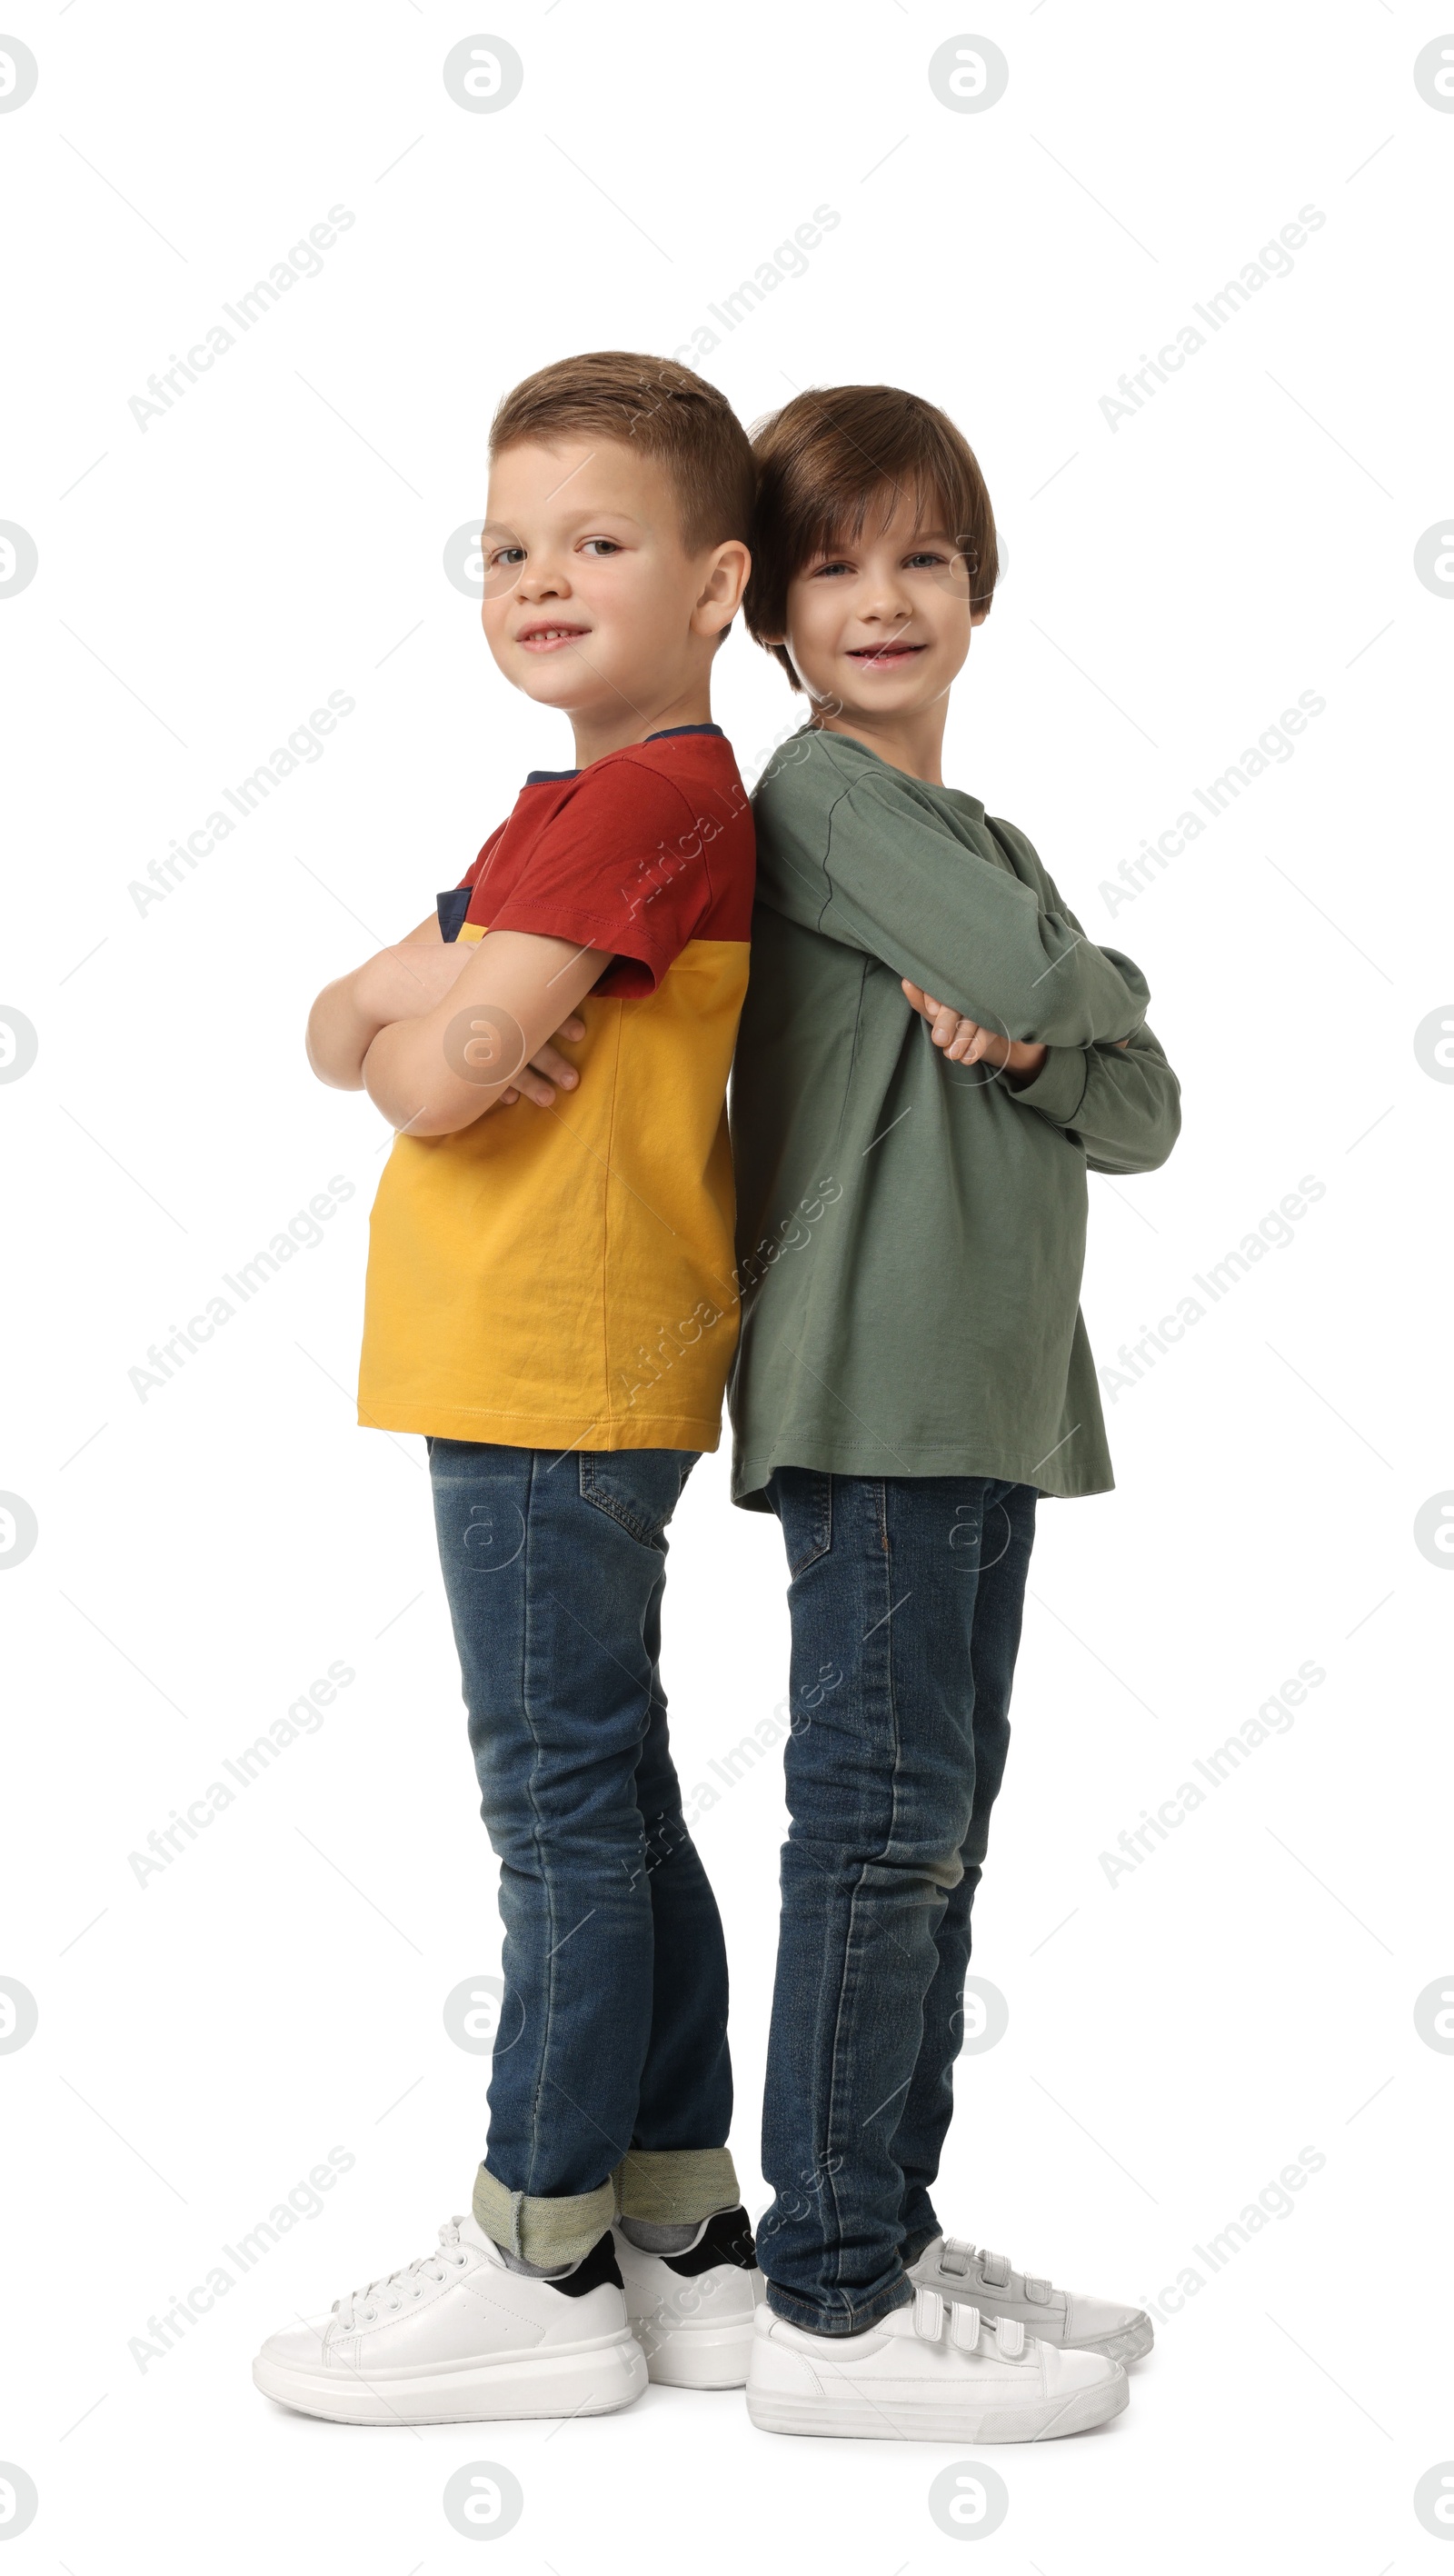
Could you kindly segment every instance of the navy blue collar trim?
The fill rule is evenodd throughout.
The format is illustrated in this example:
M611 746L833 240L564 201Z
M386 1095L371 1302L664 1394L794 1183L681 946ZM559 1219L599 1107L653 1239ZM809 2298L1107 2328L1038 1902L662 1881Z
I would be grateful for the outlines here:
M721 736L723 729L714 722L662 729L647 736L645 740L650 741L694 735ZM577 767L560 770L531 770L526 777L525 784L550 783L575 777L582 774Z

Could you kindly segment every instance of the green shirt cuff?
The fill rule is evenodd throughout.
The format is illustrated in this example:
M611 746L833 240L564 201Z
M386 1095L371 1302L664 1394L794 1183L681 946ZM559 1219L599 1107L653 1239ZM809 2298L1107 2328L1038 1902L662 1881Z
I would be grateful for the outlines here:
M1038 1074L1027 1083L1007 1086L1016 1100L1035 1109L1058 1126L1073 1127L1084 1096L1088 1074L1088 1051L1080 1047L1051 1045L1045 1063Z

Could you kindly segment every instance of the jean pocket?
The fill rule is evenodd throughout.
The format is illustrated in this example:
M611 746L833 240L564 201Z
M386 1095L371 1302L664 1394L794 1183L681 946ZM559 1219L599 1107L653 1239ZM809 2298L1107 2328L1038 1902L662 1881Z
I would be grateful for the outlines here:
M578 1464L580 1499L617 1521L638 1543L665 1551L664 1532L699 1453L664 1450L581 1453Z
M795 1580L832 1547L832 1479L830 1473L793 1471L791 1488L784 1492L781 1517L790 1579Z

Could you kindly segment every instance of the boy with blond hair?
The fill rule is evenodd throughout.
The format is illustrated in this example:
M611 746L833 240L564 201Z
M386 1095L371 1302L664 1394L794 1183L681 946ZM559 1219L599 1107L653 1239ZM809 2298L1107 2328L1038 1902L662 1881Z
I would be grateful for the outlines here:
M359 1419L427 1438L440 1549L486 1823L500 1863L504 1991L472 2214L445 2223L436 2251L350 2295L319 2325L270 2337L253 2370L260 2389L302 2412L365 2424L604 2412L631 2401L651 2376L689 2386L741 2384L758 2279L731 2158L726 1959L717 1909L682 1816L657 1662L667 1526L696 1456L715 1447L735 1327L732 1175L723 1100L746 978L753 867L752 820L729 745L710 717L710 670L745 587L753 470L744 431L716 389L672 363L608 351L551 365L507 394L493 422L482 619L494 661L513 686L571 721L576 765L533 772L459 885L402 941L325 988L308 1025L318 1078L368 1095L398 1133L373 1212Z

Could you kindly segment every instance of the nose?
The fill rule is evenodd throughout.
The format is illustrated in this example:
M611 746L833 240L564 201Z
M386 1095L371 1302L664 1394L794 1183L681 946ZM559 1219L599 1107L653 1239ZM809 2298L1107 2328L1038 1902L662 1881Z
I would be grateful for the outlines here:
M892 574L881 573L872 577L865 585L863 594L858 606L858 614L864 623L903 624L913 616L913 606Z
M548 599L569 597L569 582L564 566L546 555L529 555L516 577L516 595L523 601L535 604Z

